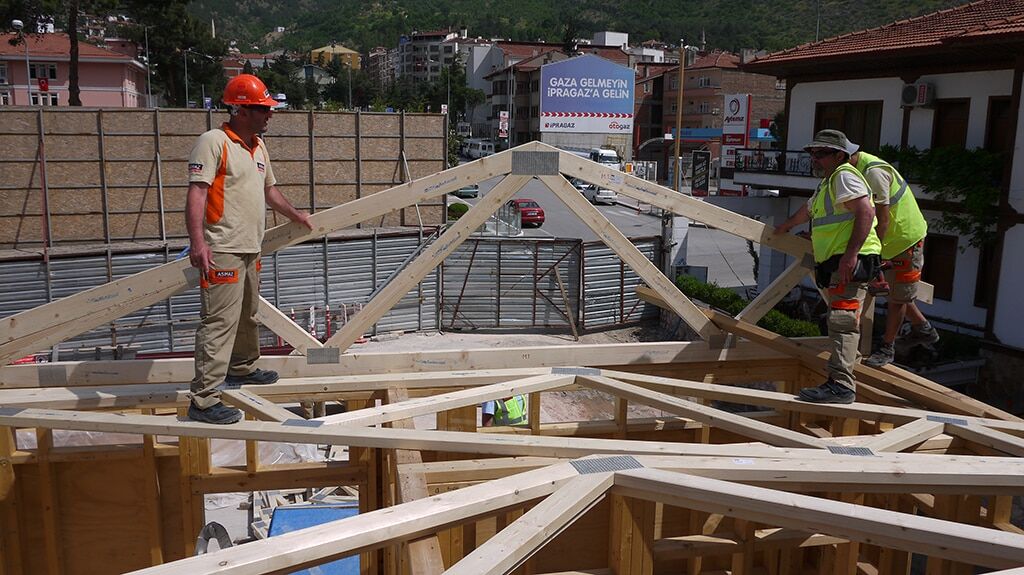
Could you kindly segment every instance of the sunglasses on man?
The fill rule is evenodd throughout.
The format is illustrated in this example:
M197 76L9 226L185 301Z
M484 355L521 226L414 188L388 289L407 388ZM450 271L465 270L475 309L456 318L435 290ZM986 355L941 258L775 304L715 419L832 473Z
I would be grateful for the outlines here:
M269 106L255 105L245 105L241 107L251 110L263 113L268 113L273 109Z
M814 150L809 150L808 152L810 156L816 159L822 159L833 155L839 152L837 150L829 149L818 149Z

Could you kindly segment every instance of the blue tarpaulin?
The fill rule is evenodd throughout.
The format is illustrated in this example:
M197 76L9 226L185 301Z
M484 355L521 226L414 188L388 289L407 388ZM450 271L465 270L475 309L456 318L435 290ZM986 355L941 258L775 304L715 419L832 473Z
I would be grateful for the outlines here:
M357 504L323 504L292 506L279 506L274 509L268 534L271 537L355 516L359 513ZM359 555L355 555L296 572L292 575L359 575L360 571Z

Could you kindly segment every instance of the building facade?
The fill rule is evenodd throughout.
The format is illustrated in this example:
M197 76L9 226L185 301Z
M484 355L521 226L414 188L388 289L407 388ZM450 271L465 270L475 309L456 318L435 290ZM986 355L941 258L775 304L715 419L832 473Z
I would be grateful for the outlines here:
M737 181L780 190L781 197L769 208L776 222L807 199L818 181L806 171L807 160L801 149L819 128L840 128L867 151L875 152L887 145L895 147L981 149L1000 154L1005 162L996 206L995 240L976 247L968 238L940 226L941 214L960 209L957 204L940 200L908 177L930 227L925 246L924 280L934 285L934 302L921 310L943 326L984 337L989 346L1024 350L1024 310L1012 297L1024 282L1024 266L1019 265L1019 253L1024 246L1024 162L1024 122L1020 105L1024 84L1024 4L1010 0L982 0L964 6L775 53L753 61L746 68L782 77L787 81L786 136L785 152L769 158L752 157L736 175ZM785 263L776 255L762 254L772 273L761 273L762 281L770 281Z
M70 42L67 34L57 33L25 36L24 41L12 46L11 41L18 39L16 34L0 34L0 105L65 106L69 104ZM131 56L85 42L79 42L79 86L82 105L93 107L146 107L147 80L146 67Z

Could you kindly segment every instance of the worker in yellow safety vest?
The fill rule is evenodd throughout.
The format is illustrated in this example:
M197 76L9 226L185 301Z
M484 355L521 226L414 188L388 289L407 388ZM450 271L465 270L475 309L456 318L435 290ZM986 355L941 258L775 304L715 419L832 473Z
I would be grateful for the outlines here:
M881 255L883 262L890 262L885 271L885 279L889 289L885 332L881 343L873 354L864 360L865 365L880 367L894 361L897 335L905 317L909 318L911 326L908 334L900 339L900 343L910 347L938 342L939 335L915 304L924 260L924 240L927 234L927 223L907 182L892 165L878 157L863 151L859 151L852 155L850 162L866 178L875 207L877 223L876 232L882 244Z
M487 401L482 404L482 425L486 427L498 425L514 425L523 424L527 422L525 398L521 395L516 395L511 397L506 398L496 401Z
M849 163L850 157L859 150L843 133L835 130L820 130L805 148L810 156L814 175L823 178L807 203L774 230L778 234L786 233L796 226L809 222L817 283L825 291L829 306L827 324L832 346L828 367L828 379L820 386L801 389L799 396L801 400L818 403L852 403L856 397L853 369L858 353L860 316L867 291L868 281L877 276L880 265L881 244L875 231L874 207L870 199L868 185L861 173Z

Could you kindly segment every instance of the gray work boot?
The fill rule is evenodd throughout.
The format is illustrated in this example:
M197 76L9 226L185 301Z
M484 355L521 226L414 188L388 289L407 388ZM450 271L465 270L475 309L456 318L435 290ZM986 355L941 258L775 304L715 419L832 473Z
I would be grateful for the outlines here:
M228 386L253 385L265 385L275 383L280 379L277 371L257 369L250 373L245 375L227 375L224 383Z
M911 325L911 328L908 334L902 337L900 343L908 349L920 345L924 345L933 344L939 341L940 337L936 329L927 321L920 326Z
M881 367L894 361L895 349L893 343L887 343L883 342L875 352L870 356L862 361L863 363L871 367Z
M855 399L855 392L844 386L830 379L818 387L810 387L801 389L798 395L798 399L808 402L815 403L844 404L851 404Z
M240 421L242 417L242 413L237 409L229 407L220 402L206 409L201 409L193 403L190 404L187 414L189 419L196 421L215 424L232 424Z

